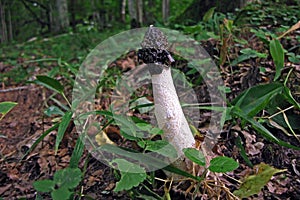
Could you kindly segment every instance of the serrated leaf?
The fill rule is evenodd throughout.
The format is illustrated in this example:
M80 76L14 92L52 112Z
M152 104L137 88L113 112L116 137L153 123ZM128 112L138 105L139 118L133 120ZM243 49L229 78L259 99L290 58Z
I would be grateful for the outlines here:
M183 151L186 157L195 163L201 166L205 166L206 163L205 158L203 154L200 150L193 148L187 148L183 149Z
M54 182L60 187L65 187L71 189L75 188L80 183L82 174L80 169L78 168L64 168L66 169L58 170L54 175Z
M236 169L240 165L233 159L228 157L222 156L221 156L213 158L210 162L210 165L208 169L213 172L221 172L223 173L232 171Z
M63 93L63 89L64 89L62 85L57 80L47 76L40 75L35 77L38 79L34 81L34 83L47 87L47 88L57 92L59 93Z
M62 188L59 188L51 192L51 196L53 200L68 200L70 197L72 193L72 192L69 191L68 188L64 187L60 187Z
M2 116L1 115L0 120L2 120L7 113L14 108L17 104L16 102L11 102L7 101L5 102L1 102L0 105L0 113Z
M274 63L276 67L276 71L275 75L274 80L275 81L280 77L282 68L284 67L284 50L281 44L278 39L272 39L270 43L270 52L273 59Z
M55 146L55 153L57 152L59 145L61 141L62 140L66 130L70 122L71 122L72 116L73 113L71 111L67 111L63 117L62 116L62 120L59 125L56 139Z
M53 180L37 180L39 181L35 181L33 184L33 186L35 189L36 190L40 192L49 192L53 190L55 186L55 184Z
M133 163L131 163L123 159L117 159L113 160L113 163L116 163L121 174L121 178L119 182L118 181L114 190L116 192L125 190L129 190L132 188L137 186L146 179L146 174L145 169L144 169L137 165ZM137 173L130 173L130 171L134 171Z
M273 167L263 163L260 164L253 167L257 170L257 174L246 177L241 184L239 189L233 192L233 194L241 198L245 198L255 194L258 194L261 190L269 181L274 174L282 172L287 170L281 170L274 168Z

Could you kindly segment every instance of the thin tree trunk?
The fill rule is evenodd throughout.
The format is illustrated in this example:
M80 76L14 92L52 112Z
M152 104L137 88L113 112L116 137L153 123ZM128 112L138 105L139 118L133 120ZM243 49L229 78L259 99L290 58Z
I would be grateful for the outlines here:
M55 9L50 9L52 10L51 14L52 22L52 32L56 32L55 33L66 31L69 25L68 12L67 0L56 0L54 7ZM51 7L52 8L51 2L49 2Z
M162 8L163 22L165 23L167 22L170 15L170 7L169 3L170 4L169 0L163 0L162 3Z
M4 5L5 6L3 2L0 0L0 9L1 25L1 43L4 43L8 41L7 32L7 25L5 19L5 9Z
M142 0L137 0L137 9L138 13L137 11L138 15L138 22L141 26L143 23L143 4Z
M13 40L13 36L12 25L11 12L9 8L8 11L8 19L9 25L8 23L9 27L9 30L8 28L9 34L9 40L12 41Z
M122 1L121 16L121 21L124 22L125 22L126 12L125 13L126 9L126 0L124 0Z

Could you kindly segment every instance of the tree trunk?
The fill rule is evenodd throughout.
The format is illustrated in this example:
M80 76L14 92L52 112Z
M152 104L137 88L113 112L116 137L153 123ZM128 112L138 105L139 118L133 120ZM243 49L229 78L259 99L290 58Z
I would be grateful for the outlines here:
M5 13L5 2L3 2L0 0L0 9L1 25L1 43L4 43L8 41L7 28Z
M53 13L52 14L54 25L53 31L56 33L62 32L66 31L69 26L68 10L67 1L68 0L56 0L55 8L55 12Z
M137 6L136 0L128 0L128 9L131 21L131 28L134 29L132 28L136 28L140 27L140 25L138 21L137 9L136 4Z
M167 22L170 15L170 7L169 2L170 4L169 0L163 0L162 3L162 10L163 22L165 23Z
M189 19L191 20L190 24L196 24L200 21L201 21L204 15L210 8L215 7L216 7L216 11L223 12L223 13L235 11L235 8L239 8L243 6L248 2L252 0L194 0L190 5L183 13L183 14L176 18L174 21L178 23L187 20L185 19Z
M9 34L9 40L12 41L13 39L13 33L12 22L11 15L11 11L12 10L8 9L8 20L9 30L8 28Z
M126 0L124 0L122 1L121 16L121 21L124 22L125 22L126 12Z
M138 22L140 25L140 27L143 23L143 1L141 0L137 0L137 12Z
M71 0L70 3L70 9L71 21L70 25L71 24L73 31L76 31L76 0Z

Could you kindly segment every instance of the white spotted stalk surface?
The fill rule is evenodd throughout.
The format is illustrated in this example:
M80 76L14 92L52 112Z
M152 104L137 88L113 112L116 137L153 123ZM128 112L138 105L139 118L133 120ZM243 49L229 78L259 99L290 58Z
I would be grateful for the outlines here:
M161 73L156 74L152 74L152 84L154 101L155 109L155 116L157 120L159 128L164 131L163 138L173 145L176 150L178 155L180 158L174 164L178 167L184 170L187 169L186 162L184 162L183 149L186 148L190 148L195 146L195 140L187 122L180 104L179 99L174 86L171 70L171 67L156 63L154 64L148 64L148 68L153 68L158 67L163 69ZM144 48L151 48L162 49L167 50L168 44L166 36L157 28L150 26L147 32L141 45Z

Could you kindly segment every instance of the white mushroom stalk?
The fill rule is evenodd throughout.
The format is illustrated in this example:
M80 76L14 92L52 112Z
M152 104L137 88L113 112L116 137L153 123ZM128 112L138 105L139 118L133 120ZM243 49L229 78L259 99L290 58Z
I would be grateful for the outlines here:
M163 138L173 145L176 150L178 155L181 158L174 164L182 169L186 168L185 162L183 162L184 158L183 149L188 148L195 147L195 140L185 117L181 106L179 100L178 96L175 89L171 72L171 67L164 64L160 62L155 62L153 63L148 63L148 67L150 72L152 76L152 84L154 100L155 110L155 114L158 124L159 128L164 131ZM143 49L150 48L164 50L167 52L167 48L168 44L167 39L161 31L157 28L150 26L147 32L141 45ZM170 62L173 62L171 55L167 55Z

